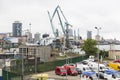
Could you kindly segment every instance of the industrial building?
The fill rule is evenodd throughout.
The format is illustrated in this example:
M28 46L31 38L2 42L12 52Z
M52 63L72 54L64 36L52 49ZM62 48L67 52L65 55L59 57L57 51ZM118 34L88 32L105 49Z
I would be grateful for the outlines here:
M29 59L34 58L40 58L40 60L42 60L46 62L50 60L51 54L51 50L50 46L46 46L32 45L22 45L20 46L19 47L19 52L21 55L22 57L22 54L25 58Z

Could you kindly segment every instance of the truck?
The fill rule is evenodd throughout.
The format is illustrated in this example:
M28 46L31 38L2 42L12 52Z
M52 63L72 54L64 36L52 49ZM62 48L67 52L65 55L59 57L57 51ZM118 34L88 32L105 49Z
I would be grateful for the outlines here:
M110 62L108 65L109 67L115 70L118 70L119 72L120 68L120 63L116 62Z
M107 80L120 80L120 72L119 72L115 70L106 70L104 73L104 78Z
M76 69L78 72L78 74L80 74L85 71L91 71L90 67L88 65L80 64L76 64Z
M67 75L67 70L63 67L65 66L56 66L55 70L55 74L60 75L62 76Z
M75 66L65 65L64 64L64 68L68 71L67 72L68 75L72 75L77 76L78 74L78 73Z

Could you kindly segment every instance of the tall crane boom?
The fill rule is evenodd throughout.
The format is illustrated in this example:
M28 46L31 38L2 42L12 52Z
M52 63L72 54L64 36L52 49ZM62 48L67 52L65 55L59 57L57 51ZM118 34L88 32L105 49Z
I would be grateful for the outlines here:
M71 46L69 44L69 26L71 26L68 22L64 14L63 13L63 12L60 7L59 4L55 9L55 11L54 11L52 16L51 17L49 11L48 13L51 25L53 32L54 36L57 37L59 36L57 35L55 29L53 25L53 20L55 15L57 14L61 27L63 32L64 36L66 36L66 47L67 47ZM61 20L60 12L65 22L63 24L62 18Z
M52 29L54 36L57 37L57 35L53 24L52 19L48 10L48 14L50 22Z

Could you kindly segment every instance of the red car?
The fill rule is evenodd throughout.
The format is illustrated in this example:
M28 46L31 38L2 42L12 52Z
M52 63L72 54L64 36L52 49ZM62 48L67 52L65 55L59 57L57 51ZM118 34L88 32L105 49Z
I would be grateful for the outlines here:
M63 75L67 75L67 70L62 66L57 66L55 69L55 73L58 75L65 76Z
M116 62L120 63L120 59L116 59L116 60L113 61Z
M77 76L78 74L78 73L75 66L64 65L64 67L67 71L68 76L69 75L73 75Z

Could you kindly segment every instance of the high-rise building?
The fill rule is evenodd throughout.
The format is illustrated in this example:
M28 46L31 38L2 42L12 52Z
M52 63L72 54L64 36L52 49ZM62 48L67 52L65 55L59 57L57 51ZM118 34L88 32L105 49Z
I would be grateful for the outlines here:
M92 31L87 31L87 39L92 39Z
M36 32L38 33L34 34L34 42L40 41L40 33Z
M13 28L12 29L12 33L14 37L18 37L22 36L22 23L18 22L20 21L15 21L12 26Z
M76 41L76 31L74 29L74 38Z
M30 31L26 31L28 32L25 32L25 34L27 37L27 41L28 43L32 43L33 42L32 33Z

